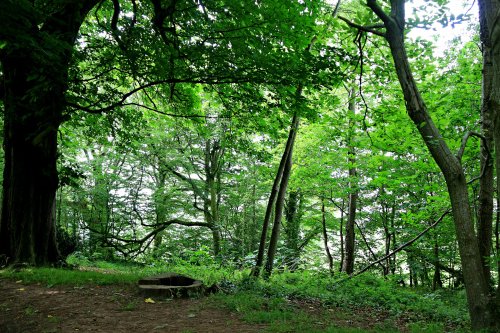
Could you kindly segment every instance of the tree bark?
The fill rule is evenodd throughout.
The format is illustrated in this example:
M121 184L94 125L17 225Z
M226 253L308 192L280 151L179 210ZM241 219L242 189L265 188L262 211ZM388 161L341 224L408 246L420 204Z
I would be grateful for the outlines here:
M321 201L322 222L323 241L328 261L330 274L333 275L334 273L334 268L333 258L330 251L328 243L328 235L327 231L326 222L325 209L324 198L322 198Z
M348 274L352 274L354 270L355 242L355 226L358 192L356 179L357 173L355 165L356 161L356 155L353 143L353 123L356 109L355 100L355 92L353 87L349 94L348 115L349 113L349 124L350 132L348 136L348 162L349 184L348 213L345 229L345 257L343 262L342 271Z
M493 121L492 117L494 113L498 113L498 110L492 110L493 105L490 102L493 85L493 66L490 55L491 51L491 43L485 15L483 12L480 16L480 38L482 46L483 61L482 82L481 117L481 123L482 133L485 139L481 141L481 174L478 200L479 204L478 211L478 241L483 267L484 275L488 283L491 283L491 271L489 259L491 254L492 242L493 218L493 198L494 190L493 161L491 157L491 153L493 148Z
M434 291L438 288L442 288L443 286L442 280L441 277L441 271L439 263L439 246L437 238L437 236L435 236L434 251L434 257L433 259L438 263L434 265L435 267L433 278L432 290L434 290Z
M403 93L408 114L416 126L434 159L440 168L445 178L450 198L463 271L469 310L473 329L477 330L494 326L497 320L490 310L487 285L483 270L479 248L474 230L471 211L468 197L467 184L460 160L453 155L433 122L417 87L409 63L404 44L405 0L391 0L391 14L389 15L381 8L376 0L367 0L367 4L372 10L384 23L386 30L384 37L388 41L398 77Z
M205 163L204 167L205 173L205 201L204 205L205 209L205 215L206 221L212 233L214 257L219 256L221 249L221 240L219 210L219 194L217 188L219 187L217 183L220 179L220 174L222 163L221 158L224 150L220 146L218 140L207 140L205 144Z
M300 221L302 213L302 196L300 189L291 191L288 195L288 200L285 200L284 214L286 223L286 225L284 225L286 253L285 262L290 271L294 271L296 268L298 260L300 257L299 240L300 242Z
M10 263L25 262L35 265L44 265L57 262L59 258L55 233L55 196L58 185L58 177L56 165L57 157L57 131L62 120L65 107L65 94L68 83L68 71L71 58L71 51L84 18L97 1L68 1L59 11L47 16L44 22L37 22L37 9L25 2L30 8L21 8L12 1L1 1L0 6L0 40L6 41L6 45L0 52L0 60L3 72L4 101L4 142L5 160L1 217L0 224L0 253L10 258ZM45 53L47 47L46 42L60 46ZM22 43L17 39L21 36L29 41Z
M273 267L274 263L274 259L277 251L278 242L280 233L281 221L283 213L284 202L289 179L291 173L292 161L293 145L295 140L296 132L295 130L293 135L290 151L287 157L276 201L275 208L274 222L268 249L267 258L265 267L264 278L269 278L272 272Z
M500 189L500 178L499 176L500 164L500 76L500 5L498 1L490 0L479 0L480 29L481 37L481 41L486 40L489 44L489 58L491 61L491 77L492 90L487 103L493 123L493 138L495 150L495 166L497 174L496 180L497 204L497 215L496 238L497 256L498 254L498 221L499 215L498 208ZM500 283L498 283L496 293L496 312L497 318L500 317ZM500 274L500 262L498 262L498 270ZM500 327L500 323L497 323L497 328Z
M298 128L299 118L297 114L295 113L292 120L288 137L276 176L273 183L267 206L263 223L256 263L251 273L252 276L259 277L264 260L264 256L268 231L273 208L276 198L287 160L292 148L296 132Z
M344 241L344 237L343 233L344 227L344 209L341 210L340 224L339 228L340 248L340 257L339 270L342 271L342 266L343 268L345 258ZM341 208L344 208L344 199L342 205L343 207Z

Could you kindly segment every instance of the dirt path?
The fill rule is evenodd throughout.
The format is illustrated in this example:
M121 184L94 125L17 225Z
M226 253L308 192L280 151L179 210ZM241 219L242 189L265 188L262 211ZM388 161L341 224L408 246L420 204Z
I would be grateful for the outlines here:
M171 333L206 332L261 332L265 330L265 326L244 323L236 314L217 308L206 299L188 299L161 301L150 303L145 302L145 298L140 296L135 288L131 287L106 286L82 287L54 287L50 288L40 285L26 285L12 281L0 279L0 332L5 333L32 332L128 332L152 332L156 333L167 332Z

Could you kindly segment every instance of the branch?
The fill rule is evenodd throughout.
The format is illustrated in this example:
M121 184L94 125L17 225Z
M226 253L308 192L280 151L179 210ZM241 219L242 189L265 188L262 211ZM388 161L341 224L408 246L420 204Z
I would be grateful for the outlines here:
M381 8L377 1L378 0L367 0L367 4L370 9L383 21L385 26L389 25L387 24L393 23L393 19Z
M213 119L231 119L231 117L229 116L218 116L198 115L194 114L182 115L175 114L162 111L158 110L157 108L151 107L138 103L133 102L131 103L124 103L120 106L136 106L162 115L179 118L201 118L208 119L206 118Z
M376 29L384 28L384 24L377 24L369 26L363 26L355 23L344 17L338 14L338 18L347 23L350 27L358 29L358 30L374 34L385 38L385 33L375 30Z
M414 238L400 246L387 255L371 263L364 268L360 271L353 274L349 276L351 277L357 276L365 272L370 268L375 265L383 261L404 249L405 248L411 245L419 239L443 220L443 218L451 212L452 211L448 210L443 213L439 219L425 229Z
M124 53L128 50L120 37L120 33L118 27L118 21L121 10L119 0L112 0L113 4L113 13L111 21L111 32L119 47Z
M301 251L302 251L307 244L319 233L321 232L321 228L319 227L312 229L304 238L302 241L302 243L298 246L298 250Z
M165 164L166 169L168 170L181 180L188 182L191 186L192 190L201 198L204 200L208 200L206 194L195 184L194 180L184 175L177 171L172 167L168 165Z
M355 220L355 224L359 231L361 235L363 240L369 251L373 257L374 260L378 260L377 256L373 251L368 242L364 234L364 233L356 221ZM386 267L381 261L377 263L382 267L383 271L384 269L385 271Z
M155 225L157 225L156 229L155 229L140 239L127 239L116 236L107 235L108 239L109 238L129 244L138 244L140 245L144 243L149 239L154 236L158 233L164 230L169 226L173 224L176 224L184 226L193 227L195 226L211 228L209 224L205 222L196 222L186 221L178 219L174 219L161 223ZM98 230L92 228L89 226L85 227L90 231L98 234L102 234L102 232Z
M336 5L332 14L333 17L337 16L338 11L340 7L341 1L342 0L338 0Z
M486 138L483 135L476 132L471 131L467 133L466 133L462 139L461 146L456 156L459 161L460 162L461 162L466 146L468 139L472 136L478 137L482 140L485 147L485 149L487 153L487 159L488 161L491 156L491 155L487 142Z
M226 77L210 78L184 78L178 79L172 78L150 82L142 85L122 95L122 97L117 101L105 107L97 109L90 107L82 106L76 103L66 101L66 105L82 111L94 114L100 114L110 112L116 108L126 105L125 101L131 96L136 93L151 87L163 84L191 83L196 84L210 84L214 85L218 84L259 83L279 83L269 81L254 79L250 77L245 77L239 78L232 76L224 76Z
M441 263L438 258L430 257L429 257L420 251L421 250L406 248L408 249L404 249L405 252L410 253L417 256L423 260L446 272L462 281L463 281L463 275L461 270L457 270L451 267L449 267Z

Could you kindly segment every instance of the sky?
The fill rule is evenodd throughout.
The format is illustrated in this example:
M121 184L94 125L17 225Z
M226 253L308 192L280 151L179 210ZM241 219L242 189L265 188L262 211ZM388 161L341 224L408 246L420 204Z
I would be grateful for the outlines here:
M470 39L472 34L468 29L469 22L478 22L478 9L477 2L473 0L450 0L448 6L449 10L449 14L454 14L456 16L467 13L470 14L470 21L459 24L451 25L444 27L439 23L435 23L432 29L413 29L409 34L409 38L414 38L419 37L432 40L435 39L437 42L436 54L442 54L447 47L449 42L455 37L460 36L466 40ZM410 3L408 2L406 7L407 17L411 17L413 12L413 8L417 8L417 15L423 17L427 14L434 12L435 8L432 4L435 1L423 0L415 0Z

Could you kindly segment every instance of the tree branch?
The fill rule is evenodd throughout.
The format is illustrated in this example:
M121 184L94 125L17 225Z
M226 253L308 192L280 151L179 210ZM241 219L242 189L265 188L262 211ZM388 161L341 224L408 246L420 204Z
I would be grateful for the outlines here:
M141 91L158 85L165 84L190 83L209 84L250 83L248 82L259 83L260 80L255 80L249 77L244 77L240 78L229 76L224 77L212 78L190 78L178 79L172 78L150 82L142 85L122 95L119 100L105 107L98 109L86 106L82 106L76 103L66 101L66 105L78 110L79 110L94 114L98 114L107 113L113 111L115 108L124 106L127 99L136 93Z
M443 220L443 218L451 212L449 209L442 214L440 218L425 229L415 237L409 241L400 246L387 255L371 263L365 267L360 271L352 274L350 277L358 276L359 275L365 272L370 268L375 265L383 261L411 245L419 239Z
M144 243L149 239L154 236L158 233L164 230L169 226L173 224L176 224L189 227L193 227L195 226L211 228L209 224L205 222L196 222L186 221L178 219L173 219L171 220L154 225L152 226L157 226L156 228L142 238L140 239L127 239L112 235L107 235L107 237L117 241L123 242L127 244L138 244L140 245ZM99 234L103 233L99 231L88 226L85 228L90 231Z
M393 19L381 8L377 1L378 0L367 0L367 5L384 23L386 27L389 24L393 23Z
M194 180L184 175L177 171L169 165L165 165L166 169L168 170L180 179L189 183L192 189L198 196L204 200L208 200L206 193L205 193L201 190L200 189L197 184L195 184Z
M461 146L456 156L459 161L460 162L461 162L466 146L468 139L472 136L474 136L481 139L482 140L488 155L487 156L488 161L491 156L491 155L487 142L486 138L483 135L473 131L469 131L471 132L466 133L462 139Z
M347 23L350 27L358 29L358 30L374 34L383 37L385 37L385 33L384 33L374 29L377 29L384 28L384 24L377 24L369 26L363 26L355 23L344 17L338 14L338 18Z
M364 233L356 221L355 220L355 224L359 231L361 235L363 240L369 251L373 257L374 260L378 261L377 255L374 252L370 246L364 234ZM384 271L386 268L386 266L381 262L383 261L379 261L378 263L382 268Z

